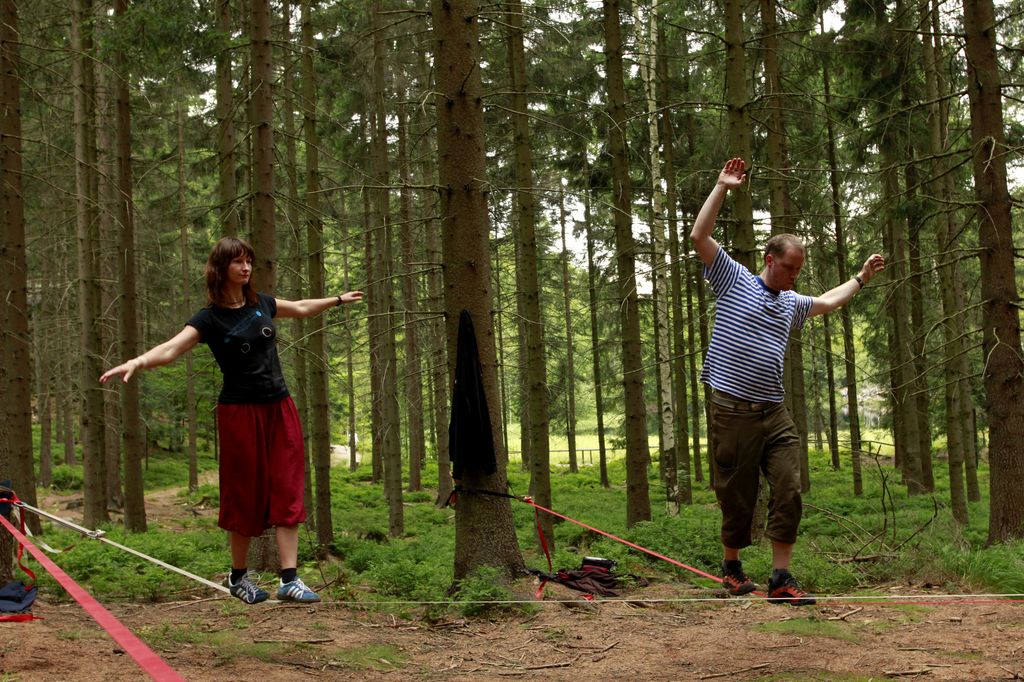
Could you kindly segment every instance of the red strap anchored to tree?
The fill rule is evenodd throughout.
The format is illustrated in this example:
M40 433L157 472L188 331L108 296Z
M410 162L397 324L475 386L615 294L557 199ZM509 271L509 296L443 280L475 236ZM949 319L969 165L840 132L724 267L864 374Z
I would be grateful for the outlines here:
M723 582L722 578L705 572L659 553L653 551L569 517L537 504L533 499L527 496L518 499L537 509L580 526L591 531L655 557L719 583Z
M131 632L111 613L106 609L72 579L40 550L22 533L17 530L4 516L0 514L0 521L14 536L61 585L136 662L151 677L159 682L184 682L184 678L180 675Z

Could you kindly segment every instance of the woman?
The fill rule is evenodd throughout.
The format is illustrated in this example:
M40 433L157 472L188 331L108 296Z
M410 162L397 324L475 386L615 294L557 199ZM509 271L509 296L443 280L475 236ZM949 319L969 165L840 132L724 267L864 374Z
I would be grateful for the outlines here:
M118 375L126 383L136 371L168 364L201 342L209 346L225 378L216 409L220 449L220 509L218 525L229 533L232 567L226 583L231 594L252 605L268 598L268 592L255 585L247 575L247 554L251 539L273 525L282 567L277 599L313 603L321 598L297 577L298 525L307 518L304 503L304 448L298 415L284 380L276 347L275 317L304 318L319 314L332 307L362 301L363 292L355 291L328 298L290 301L255 292L251 280L254 251L248 243L235 237L224 237L212 248L205 270L209 304L194 315L175 337L102 374L101 384Z

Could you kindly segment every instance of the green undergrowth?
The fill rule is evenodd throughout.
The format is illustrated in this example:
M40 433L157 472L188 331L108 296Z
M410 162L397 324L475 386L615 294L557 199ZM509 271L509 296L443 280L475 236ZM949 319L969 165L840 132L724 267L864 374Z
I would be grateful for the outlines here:
M969 523L961 527L950 518L944 463L937 460L935 476L940 486L934 495L908 496L896 473L869 460L864 463L863 495L854 497L849 469L833 471L825 453L812 452L811 490L804 495L804 517L792 569L804 586L818 594L900 594L906 591L1024 593L1024 542L986 547L987 499L969 504ZM496 572L482 571L453 589L454 509L435 507L436 489L404 494L404 534L390 538L387 506L380 484L373 483L370 467L364 465L352 472L342 466L331 473L334 540L328 548L317 548L313 530L300 531L300 575L327 598L356 602L408 616L437 617L453 608L468 616L519 607L495 603L531 598L531 585L505 585ZM657 476L657 460L652 465L650 481L652 520L626 529L624 461L609 461L610 488L601 487L597 467L583 467L575 475L562 468L552 479L553 508L559 513L715 576L720 565L719 510L706 481L692 484L693 503L672 514ZM204 592L206 588L98 542L63 531L47 530L43 538L56 547L74 546L55 559L75 579L100 598L135 600L173 600ZM112 539L211 580L220 580L230 566L225 534L216 527L217 486L201 486L199 491L180 494L185 532L155 525L145 534L127 534L117 525L106 529ZM555 569L578 567L583 556L594 555L616 560L620 571L672 586L715 588L715 582L568 521L555 523L552 560ZM510 501L519 543L527 566L547 571L547 560L537 547L533 508L519 501ZM763 587L771 568L771 547L764 541L742 552L747 573ZM152 459L147 474L147 489L173 475L186 482L187 464L170 455ZM528 490L528 477L515 462L508 469L513 492L522 495ZM422 481L436 485L436 466L428 462ZM40 577L44 591L61 592L48 577ZM987 492L987 470L982 470L982 490Z

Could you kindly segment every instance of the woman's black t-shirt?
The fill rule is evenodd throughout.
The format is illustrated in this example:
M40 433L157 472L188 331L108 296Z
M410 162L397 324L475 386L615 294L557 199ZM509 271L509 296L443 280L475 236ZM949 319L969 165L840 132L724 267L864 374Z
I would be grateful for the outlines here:
M274 297L259 293L257 306L247 305L240 308L225 308L211 304L197 312L187 323L199 332L201 341L209 346L223 374L224 382L219 398L220 403L264 403L279 400L289 395L281 368L276 346L276 328L273 321L278 306Z

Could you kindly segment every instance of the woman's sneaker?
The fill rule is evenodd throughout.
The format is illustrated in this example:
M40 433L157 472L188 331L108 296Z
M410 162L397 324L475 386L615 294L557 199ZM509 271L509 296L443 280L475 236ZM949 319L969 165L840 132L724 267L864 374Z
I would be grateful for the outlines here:
M269 593L256 585L250 578L247 573L237 583L232 584L230 580L230 576L225 580L225 584L229 589L231 595L236 597L248 604L255 604L264 601L269 597Z
M277 593L277 599L281 601L290 601L304 603L308 603L319 602L321 598L318 594L311 590L303 583L301 579L297 578L289 582L281 584Z
M768 591L768 601L775 603L802 606L817 604L815 598L804 590L793 576L787 573L775 581L769 580Z

